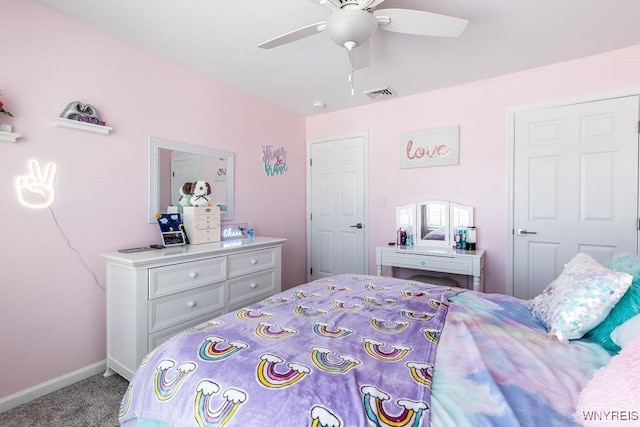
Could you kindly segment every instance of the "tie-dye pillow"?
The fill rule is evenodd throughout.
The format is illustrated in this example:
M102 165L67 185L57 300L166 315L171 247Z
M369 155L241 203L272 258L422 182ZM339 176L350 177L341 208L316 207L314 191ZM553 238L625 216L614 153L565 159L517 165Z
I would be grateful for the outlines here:
M542 321L549 331L549 335L567 343L571 339L579 339L605 319L611 310L629 288L633 277L627 273L613 271L601 265L588 255L579 252L566 266L558 278L548 285L542 293L534 298L530 304L530 310L535 317Z

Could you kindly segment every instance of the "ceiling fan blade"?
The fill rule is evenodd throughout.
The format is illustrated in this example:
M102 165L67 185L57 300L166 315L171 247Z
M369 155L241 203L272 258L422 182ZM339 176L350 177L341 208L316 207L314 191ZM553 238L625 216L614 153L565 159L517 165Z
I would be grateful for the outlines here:
M322 6L328 7L330 9L335 11L340 10L341 3L340 0L310 0L313 2Z
M375 11L374 15L378 18L388 17L391 21L387 24L380 22L379 28L385 30L395 32L418 35L428 36L457 37L464 31L468 24L468 20L421 11L406 9L381 9Z
M370 9L375 7L384 1L385 0L361 0L360 5L362 9Z
M303 27L284 34L259 44L258 47L265 49L270 49L276 47L308 37L323 31L325 30L325 21L320 22Z
M362 43L351 49L351 51L347 50L347 54L350 58L352 69L357 70L362 69L368 67L370 64L370 46L368 41L363 43Z
M325 6L335 11L339 10L348 2L344 0L309 0L317 4ZM381 3L386 0L360 0L359 7L364 10L373 8Z

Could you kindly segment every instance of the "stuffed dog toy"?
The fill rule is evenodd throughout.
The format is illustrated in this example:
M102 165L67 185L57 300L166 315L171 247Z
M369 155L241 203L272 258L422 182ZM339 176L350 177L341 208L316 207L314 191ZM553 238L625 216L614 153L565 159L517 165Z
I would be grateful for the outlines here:
M211 202L210 197L211 191L211 187L209 183L205 181L195 181L197 182L192 182L190 188L189 187L190 193L184 192L191 195L190 201L191 205L196 206L203 207L210 206ZM184 185L182 190L185 190Z

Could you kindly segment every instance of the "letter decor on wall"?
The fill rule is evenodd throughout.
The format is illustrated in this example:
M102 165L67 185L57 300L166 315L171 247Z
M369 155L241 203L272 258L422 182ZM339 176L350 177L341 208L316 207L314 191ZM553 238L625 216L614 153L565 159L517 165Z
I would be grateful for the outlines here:
M214 158L214 181L219 182L227 182L227 160L223 158Z
M453 165L459 164L459 124L450 126L428 129L401 133L400 142L400 165L402 169L410 168Z
M265 176L283 175L287 170L286 157L287 152L283 147L276 149L269 145L261 147L263 156L262 159Z

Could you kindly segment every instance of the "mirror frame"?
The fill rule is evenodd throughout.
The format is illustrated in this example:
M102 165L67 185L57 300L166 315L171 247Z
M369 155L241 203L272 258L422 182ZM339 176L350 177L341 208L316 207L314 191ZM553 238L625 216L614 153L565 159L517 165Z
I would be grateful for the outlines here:
M221 212L221 220L232 220L234 213L234 153L190 144L153 137L149 137L148 146L148 223L157 223L156 214L159 210L159 172L158 168L159 162L158 149L164 149L217 158L224 158L227 162L227 183L226 187L227 195L227 208L226 212Z
M467 210L469 217L469 222L466 226L474 226L474 207L440 200L426 200L402 206L396 208L396 229L403 228L411 226L413 230L413 239L414 245L427 246L453 246L455 230L461 225L455 222L454 210ZM424 240L420 238L420 232L422 221L421 206L425 205L431 203L439 203L445 205L446 213L446 226L447 232L444 240ZM403 222L401 218L405 219Z

